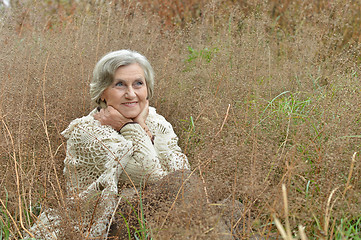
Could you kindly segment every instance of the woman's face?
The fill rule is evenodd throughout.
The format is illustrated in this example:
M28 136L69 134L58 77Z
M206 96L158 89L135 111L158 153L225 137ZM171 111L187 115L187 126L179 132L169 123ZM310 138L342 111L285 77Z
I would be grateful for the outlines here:
M109 87L105 89L101 96L101 100L106 100L107 106L111 106L120 112L125 118L133 119L139 115L146 105L147 99L147 88L143 69L136 63L120 67L115 71L113 83Z

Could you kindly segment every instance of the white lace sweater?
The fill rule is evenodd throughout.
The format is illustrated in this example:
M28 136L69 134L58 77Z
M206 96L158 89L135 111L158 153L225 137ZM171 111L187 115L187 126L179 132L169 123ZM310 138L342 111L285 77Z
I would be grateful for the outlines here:
M116 207L118 196L118 186L124 183L134 183L137 187L142 182L153 182L171 172L181 169L189 169L189 162L177 144L178 139L170 123L166 121L164 117L156 113L155 108L150 107L146 123L155 139L153 143L141 126L137 124L127 124L118 132L108 126L102 125L92 117L96 110L94 110L87 116L73 120L68 127L62 134L67 139L67 148L64 172L67 182L68 200L77 212L74 216L74 225L77 230L82 232L89 237L106 238L106 231L112 214ZM40 215L39 220L43 222L33 226L31 231L40 237L55 235L60 229L53 229L49 231L41 231L43 235L39 234L42 227L57 225L58 219L50 210Z

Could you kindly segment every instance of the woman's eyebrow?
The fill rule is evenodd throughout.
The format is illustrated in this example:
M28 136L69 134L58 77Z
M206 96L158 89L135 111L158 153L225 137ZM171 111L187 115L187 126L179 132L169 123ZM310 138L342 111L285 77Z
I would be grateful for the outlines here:
M119 82L126 82L126 81L120 78L115 78L114 81Z
M126 82L128 81L120 78L115 78L114 81L119 82ZM132 81L145 80L145 77L141 76L140 76L136 78Z

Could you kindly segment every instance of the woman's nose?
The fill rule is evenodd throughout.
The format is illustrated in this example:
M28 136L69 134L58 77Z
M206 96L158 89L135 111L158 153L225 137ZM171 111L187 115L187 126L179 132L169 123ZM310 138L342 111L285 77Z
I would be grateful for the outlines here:
M132 98L136 96L136 95L133 88L132 87L128 87L127 89L126 96L128 98Z

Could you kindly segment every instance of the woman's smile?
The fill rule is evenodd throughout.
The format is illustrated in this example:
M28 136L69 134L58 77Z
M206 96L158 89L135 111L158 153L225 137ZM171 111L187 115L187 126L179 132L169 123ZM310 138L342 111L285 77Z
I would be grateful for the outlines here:
M121 103L124 105L128 107L135 107L138 102L129 102L125 103Z

